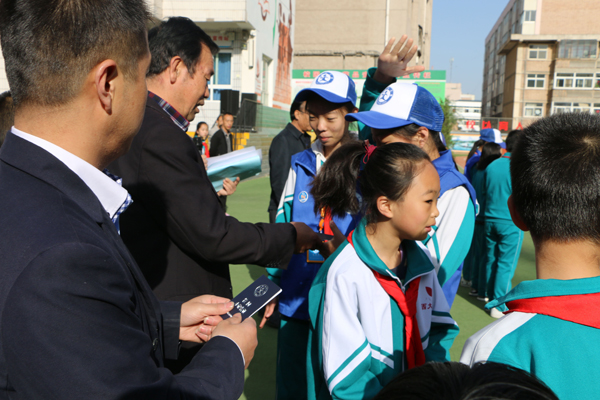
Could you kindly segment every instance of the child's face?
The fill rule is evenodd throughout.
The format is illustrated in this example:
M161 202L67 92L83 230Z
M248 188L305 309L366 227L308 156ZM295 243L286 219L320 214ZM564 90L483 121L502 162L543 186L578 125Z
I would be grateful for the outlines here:
M209 126L205 124L201 124L197 131L198 136L202 138L202 139L206 139L206 136L207 138L209 132L208 127Z
M420 173L414 178L411 186L405 194L404 198L391 204L392 218L392 224L398 232L401 239L416 240L424 240L435 224L435 220L439 214L437 207L437 201L440 190L440 183L438 173L430 162L423 162L423 166Z
M307 105L307 109L309 113L309 119L311 127L325 148L334 149L340 146L343 138L346 134L349 123L345 120L346 110L338 104L329 102L319 97L312 100Z

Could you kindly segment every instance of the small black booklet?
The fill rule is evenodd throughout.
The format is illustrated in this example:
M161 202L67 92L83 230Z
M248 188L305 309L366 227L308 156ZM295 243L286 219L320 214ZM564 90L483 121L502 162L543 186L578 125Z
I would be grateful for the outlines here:
M274 298L281 293L282 289L270 280L264 275L262 275L233 299L234 304L234 308L226 314L220 315L224 320L231 317L236 313L242 313L242 320L249 318L271 301Z

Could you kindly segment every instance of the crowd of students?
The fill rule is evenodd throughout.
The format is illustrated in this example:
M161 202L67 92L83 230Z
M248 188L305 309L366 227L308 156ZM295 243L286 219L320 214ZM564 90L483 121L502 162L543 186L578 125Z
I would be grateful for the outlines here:
M357 113L355 86L349 76L333 71L322 72L309 87L299 93L296 101L304 101L317 139L310 148L291 157L292 165L276 217L280 222L301 221L322 234L343 242L328 259L309 253L296 256L285 271L269 269L270 277L284 288L279 301L281 319L277 361L277 399L322 399L415 398L402 396L403 371L409 371L412 378L445 370L441 367L417 368L429 362L449 362L449 349L459 329L449 312L460 282L472 288L470 294L487 303L491 316L501 320L473 336L466 344L461 361L471 367L482 361L505 363L514 368L495 375L500 389L513 372L523 378L520 394L509 388L507 398L557 398L587 398L600 387L581 383L592 376L568 362L578 373L576 380L560 365L566 352L557 357L549 347L568 329L580 330L588 339L600 335L595 317L570 316L564 306L598 296L600 287L593 288L600 270L590 265L597 254L598 210L592 199L600 200L597 184L562 176L558 185L551 184L562 169L578 177L600 160L600 117L580 114L549 117L522 131L510 131L504 143L498 130L483 130L468 159L464 175L459 172L440 132L444 117L438 101L426 90L416 85L397 82L386 74L385 53L393 48L388 44L377 68L370 69ZM523 231L530 229L536 247L538 278L550 280L524 283L510 290L523 239ZM552 257L580 245L588 251L578 260L589 265L574 268ZM586 207L589 231L559 226L570 212L579 213ZM351 121L361 122L360 141L350 139L347 124ZM537 216L561 212L552 200L565 207L562 217L544 218L540 228ZM410 59L409 43L392 63ZM447 363L449 375L464 376ZM536 335L554 338L547 342L534 340ZM520 179L518 191L513 190L511 179ZM572 130L561 138L559 132L568 126ZM551 154L552 146L561 146L559 154ZM446 398L461 398L462 389ZM576 297L580 290L587 297Z

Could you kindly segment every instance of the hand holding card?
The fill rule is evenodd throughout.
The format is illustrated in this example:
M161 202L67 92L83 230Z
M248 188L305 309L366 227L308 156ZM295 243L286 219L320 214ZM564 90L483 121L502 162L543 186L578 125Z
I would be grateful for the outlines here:
M282 289L263 275L245 289L232 300L234 304L234 308L225 314L221 315L224 320L233 316L234 314L239 313L242 315L242 320L249 318L261 309L280 293L281 293Z

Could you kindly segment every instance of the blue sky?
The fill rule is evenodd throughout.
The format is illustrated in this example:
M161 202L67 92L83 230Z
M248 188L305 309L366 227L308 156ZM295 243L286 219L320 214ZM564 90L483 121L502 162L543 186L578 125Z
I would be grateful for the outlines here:
M477 100L481 100L481 91L483 76L483 68L485 39L506 6L509 0L434 0L433 7L431 42L431 56L430 65L431 69L447 71L447 81L450 82L450 59L454 57L451 81L455 83L461 83L463 93L475 94Z

